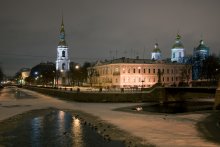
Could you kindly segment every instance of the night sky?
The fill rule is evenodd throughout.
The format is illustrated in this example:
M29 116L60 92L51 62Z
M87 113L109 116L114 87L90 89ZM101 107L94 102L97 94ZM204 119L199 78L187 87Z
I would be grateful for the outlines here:
M174 42L177 32L181 34L186 54L191 54L194 47L198 46L201 37L207 46L211 47L211 53L219 54L219 49L220 44L219 40L220 32L220 0L1 0L0 7L0 65L5 73L9 75L13 75L20 69L24 67L30 68L39 63L50 61L55 62L56 58L56 51L59 40L59 32L63 13L66 36L66 40L68 44L70 60L76 62L82 63L86 61L95 61L99 59L108 59L125 56L130 57L150 58L150 54L156 41L157 41L162 52L162 58L166 58L170 57L170 50Z

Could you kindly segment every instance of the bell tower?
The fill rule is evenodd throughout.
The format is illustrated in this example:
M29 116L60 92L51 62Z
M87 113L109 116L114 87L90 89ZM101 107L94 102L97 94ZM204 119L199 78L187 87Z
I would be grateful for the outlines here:
M70 61L68 55L68 46L65 39L65 32L63 20L63 16L62 19L61 26L60 30L59 41L57 49L57 54L56 67L57 75L59 75L58 79L58 83L61 84L66 84L64 85L68 84L67 73L69 71L69 67Z

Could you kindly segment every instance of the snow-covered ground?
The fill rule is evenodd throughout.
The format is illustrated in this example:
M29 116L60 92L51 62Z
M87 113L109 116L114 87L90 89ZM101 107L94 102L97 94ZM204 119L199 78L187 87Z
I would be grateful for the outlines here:
M9 88L4 88L0 93L0 121L1 121L15 115L25 112L29 110L37 109L41 109L51 107L55 107L59 109L65 109L80 110L93 115L97 116L102 119L118 127L135 136L140 137L149 143L164 147L173 147L171 146L180 147L214 147L220 145L206 140L202 138L200 133L197 129L195 124L206 117L208 113L201 114L201 113L190 114L172 115L157 114L149 113L149 115L143 114L132 113L116 111L112 110L116 108L131 106L135 106L139 104L135 103L86 103L70 102L64 101L48 96L24 89L20 89L13 87ZM16 97L16 95L21 91L28 95L22 98Z

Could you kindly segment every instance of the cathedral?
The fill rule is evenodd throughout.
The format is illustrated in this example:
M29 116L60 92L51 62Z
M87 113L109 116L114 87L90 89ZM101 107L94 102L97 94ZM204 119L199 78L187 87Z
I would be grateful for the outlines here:
M63 19L62 17L61 30L60 28L59 43L57 49L57 54L56 67L57 83L58 85L62 84L63 85L68 85L69 83L68 76L67 76L68 74L70 61L68 55L68 46L65 39L65 31L64 26Z
M176 37L175 43L172 48L171 51L171 60L172 62L183 63L184 61L184 47L181 41L181 37L178 33Z
M154 48L151 54L151 59L154 60L161 60L161 51L158 46L158 43L156 43Z

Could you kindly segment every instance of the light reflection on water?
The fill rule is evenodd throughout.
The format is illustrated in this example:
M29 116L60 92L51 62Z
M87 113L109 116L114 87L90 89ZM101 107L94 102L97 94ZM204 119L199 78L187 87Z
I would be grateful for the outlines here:
M7 132L1 132L7 139L0 144L7 146L32 146L37 147L46 146L63 147L67 147L71 146L76 147L88 147L92 146L97 147L112 147L110 146L119 147L124 147L124 143L117 141L113 141L107 142L99 135L93 130L88 126L82 125L81 121L77 118L72 116L72 114L67 112L56 110L49 110L46 114L38 116L28 116L21 120L16 120L16 127L12 130L10 126L7 130Z
M42 122L43 117L35 117L37 118L33 118L31 122L31 130L32 128L31 135L31 142L35 142L36 146L40 146L40 139L41 131L43 130L42 127L43 127Z

